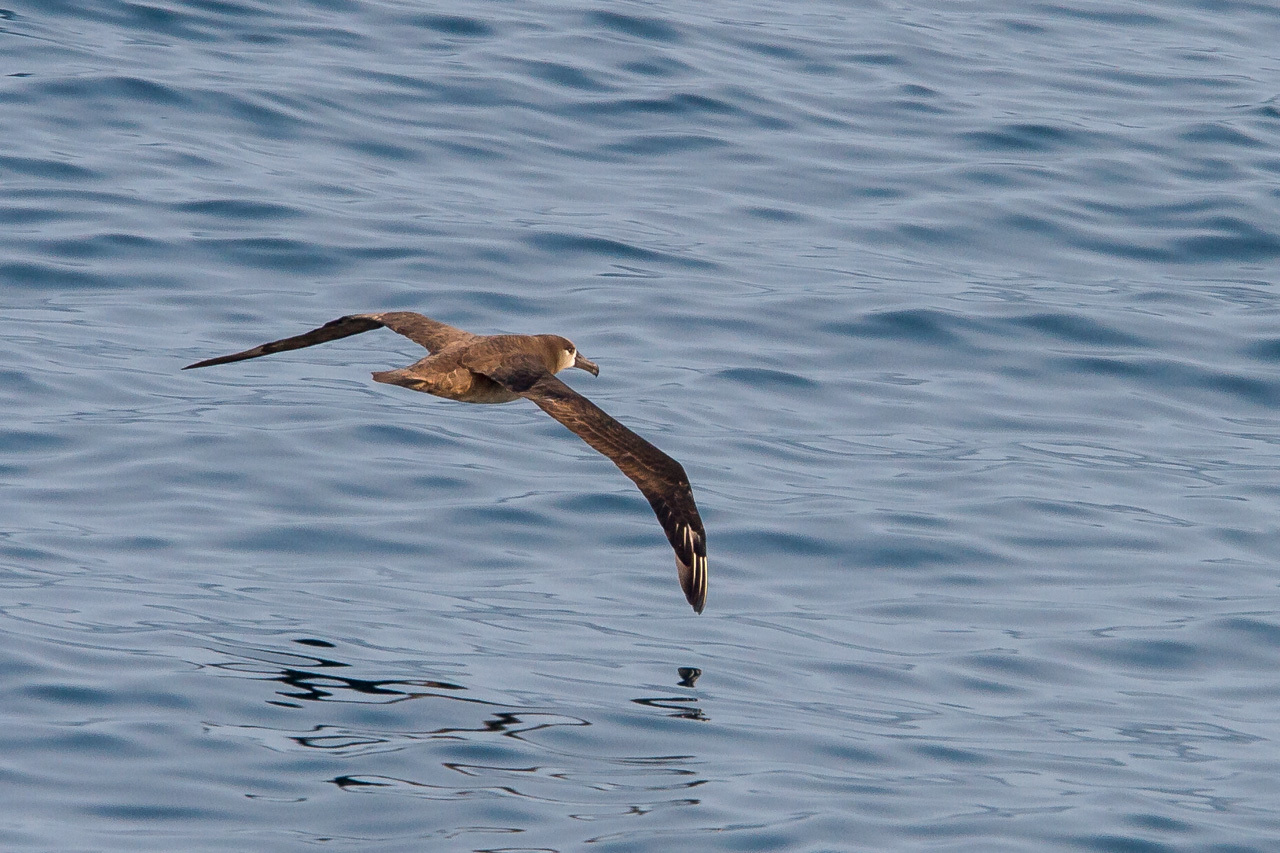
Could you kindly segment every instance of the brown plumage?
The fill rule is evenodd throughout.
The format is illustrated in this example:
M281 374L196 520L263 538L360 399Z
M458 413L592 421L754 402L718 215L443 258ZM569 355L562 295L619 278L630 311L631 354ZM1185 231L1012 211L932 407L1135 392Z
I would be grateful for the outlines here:
M386 326L426 348L432 354L408 367L373 373L375 381L398 385L453 400L476 403L503 403L526 397L611 460L638 486L655 512L675 552L680 582L688 601L699 614L704 608L708 584L705 534L683 466L567 386L554 375L567 367L578 367L598 376L598 366L578 353L572 341L553 335L475 335L412 312L390 312L345 316L304 334L268 343L243 352L201 361L182 369L192 369L233 362L310 346Z

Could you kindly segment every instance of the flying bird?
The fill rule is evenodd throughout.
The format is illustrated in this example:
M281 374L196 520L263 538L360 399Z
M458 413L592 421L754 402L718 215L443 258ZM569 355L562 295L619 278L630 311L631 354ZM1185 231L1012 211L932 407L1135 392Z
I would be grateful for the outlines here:
M473 403L505 403L526 397L609 459L637 485L653 509L675 553L680 583L690 605L701 614L709 588L705 536L687 475L680 464L569 387L554 374L574 366L598 376L599 367L579 353L571 340L555 335L476 335L413 312L387 312L349 315L301 335L267 343L242 352L200 361L182 369L202 368L310 346L385 327L423 346L431 354L408 367L372 373L374 381L397 385L448 399Z

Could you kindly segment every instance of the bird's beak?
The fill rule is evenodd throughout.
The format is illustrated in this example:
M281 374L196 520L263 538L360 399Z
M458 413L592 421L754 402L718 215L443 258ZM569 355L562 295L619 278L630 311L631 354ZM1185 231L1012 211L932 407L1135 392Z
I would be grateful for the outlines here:
M573 367L580 368L589 372L594 376L598 376L599 372L599 367L593 362L587 359L579 353L576 356Z

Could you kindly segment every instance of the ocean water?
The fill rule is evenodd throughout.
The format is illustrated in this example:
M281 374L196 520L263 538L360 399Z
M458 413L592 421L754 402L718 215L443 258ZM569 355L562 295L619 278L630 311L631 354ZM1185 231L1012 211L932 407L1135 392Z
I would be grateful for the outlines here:
M426 3L415 0L9 0L0 19L0 842L5 851L1056 851L1258 853L1280 849L1280 299L1280 6L1230 0L1003 2ZM712 589L701 617L682 600L670 550L642 497L614 467L529 403L470 407L371 382L369 374L420 358L414 344L384 331L254 361L182 373L183 364L308 330L345 313L412 309L478 332L552 332L569 336L602 370L566 380L686 465L707 527Z

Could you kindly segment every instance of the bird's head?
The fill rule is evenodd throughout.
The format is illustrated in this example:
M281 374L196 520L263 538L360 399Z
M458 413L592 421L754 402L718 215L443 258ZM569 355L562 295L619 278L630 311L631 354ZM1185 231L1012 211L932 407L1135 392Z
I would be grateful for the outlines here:
M571 340L558 336L547 336L547 340L551 346L554 362L554 373L572 367L585 370L595 376L599 375L599 366L581 355Z

